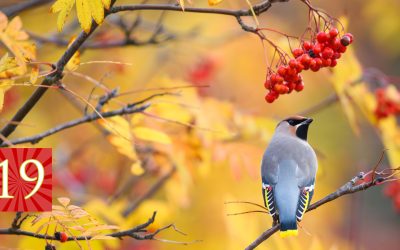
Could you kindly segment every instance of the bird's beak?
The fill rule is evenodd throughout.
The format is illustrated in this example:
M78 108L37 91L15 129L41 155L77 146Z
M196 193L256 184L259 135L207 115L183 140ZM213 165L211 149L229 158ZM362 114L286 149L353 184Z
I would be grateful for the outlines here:
M307 124L308 125L312 123L313 121L313 119L311 118L307 118L306 120L301 123L303 124Z

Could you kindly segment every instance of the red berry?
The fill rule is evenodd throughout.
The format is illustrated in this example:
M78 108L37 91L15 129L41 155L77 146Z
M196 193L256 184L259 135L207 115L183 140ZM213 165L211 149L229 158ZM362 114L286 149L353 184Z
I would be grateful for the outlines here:
M296 85L296 83L292 82L288 82L287 85L289 90L288 93L290 93L295 89Z
M338 29L334 28L332 28L329 32L330 37L331 39L336 37L337 36L339 32Z
M319 70L320 68L320 67L317 63L316 59L312 59L314 60L311 60L310 67L311 70L315 72ZM322 65L322 62L321 63Z
M296 58L302 55L304 52L302 49L298 48L297 48L292 51L292 52L295 58Z
M315 58L316 65L319 67L323 66L322 65L322 59L320 58Z
M284 66L280 66L277 71L277 73L281 76L285 76L286 74L286 68Z
M289 92L289 87L285 85L284 84L282 89L284 90L282 90L285 94Z
M344 53L347 49L347 47L342 45L343 44L341 44L338 49L337 51L341 53Z
M311 61L311 57L307 54L303 54L305 55L302 55L300 59L300 63L306 68L307 67L309 67Z
M279 93L280 88L281 84L276 84L273 86L273 90L278 93Z
M294 59L290 59L289 63L288 64L290 68L296 69L297 67L298 62Z
M305 68L304 65L303 65L299 62L298 61L297 66L296 68L298 73L299 73Z
M327 41L329 37L328 36L325 32L322 31L318 33L316 37L317 37L317 41L320 43L323 43Z
M347 33L343 36L349 37L350 39L350 45L353 41L353 35L351 33Z
M335 52L333 58L334 59L339 59L341 57L341 53Z
M322 59L322 65L325 67L327 67L331 65L331 61L333 60L329 59Z
M339 39L337 38L333 39L331 42L331 46L330 46L334 51L338 51L338 49L342 46Z
M288 93L289 89L290 88L282 84L278 84L274 86L274 90L278 93L280 94L284 94Z
M304 50L308 51L309 50L313 47L312 46L311 42L307 41L304 41L302 47L303 45Z
M272 88L272 84L270 79L267 79L264 83L265 90L266 89L271 89Z
M299 92L303 90L304 88L304 83L302 82L300 83L298 83L295 88L296 91Z
M349 37L345 35L340 39L342 40L340 40L342 45L345 46L346 46L350 45L351 41L350 37Z
M287 69L287 76L293 76L297 74L296 69L290 67L290 68Z
M331 63L330 67L335 67L337 64L337 60L335 59L333 59Z
M323 48L321 44L319 43L318 43L314 45L313 50L314 54L317 55L320 53L321 53L321 52Z
M272 93L274 92L270 92L265 96L265 100L269 103L270 103L274 102L276 98L277 98L275 94Z
M273 84L277 83L277 74L274 73L270 75L271 84L273 85Z
M276 75L276 83L279 84L283 83L284 79L282 76L278 75Z
M54 237L61 242L66 242L68 239L68 235L64 232L55 232Z
M324 49L321 55L323 59L328 59L333 58L331 57L335 54L334 53L333 49L332 49L328 47L324 48Z
M301 78L300 74L296 74L298 75L293 76L291 80L292 82L296 83L301 80Z

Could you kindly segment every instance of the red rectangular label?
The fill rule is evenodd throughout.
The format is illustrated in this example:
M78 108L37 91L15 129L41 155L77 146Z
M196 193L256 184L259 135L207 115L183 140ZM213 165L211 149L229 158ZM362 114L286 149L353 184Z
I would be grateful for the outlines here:
M0 211L51 211L52 207L52 148L0 148Z

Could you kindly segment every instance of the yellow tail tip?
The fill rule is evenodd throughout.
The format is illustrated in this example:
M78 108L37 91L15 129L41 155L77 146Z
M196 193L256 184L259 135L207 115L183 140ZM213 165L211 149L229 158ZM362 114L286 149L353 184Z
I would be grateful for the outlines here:
M284 238L290 236L297 236L298 234L298 230L296 229L294 230L292 230L280 231L280 237Z

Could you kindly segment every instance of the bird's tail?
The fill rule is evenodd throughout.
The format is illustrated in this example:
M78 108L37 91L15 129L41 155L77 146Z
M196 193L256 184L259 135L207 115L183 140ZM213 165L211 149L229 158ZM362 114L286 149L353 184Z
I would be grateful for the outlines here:
M298 234L297 225L297 220L296 215L297 207L300 191L295 182L286 182L282 181L282 183L278 183L275 188L275 196L276 204L278 209L280 226L280 236L283 237L290 236Z
M296 236L298 235L297 222L295 217L294 219L288 220L282 220L280 223L280 235L283 239L284 238L288 236Z

